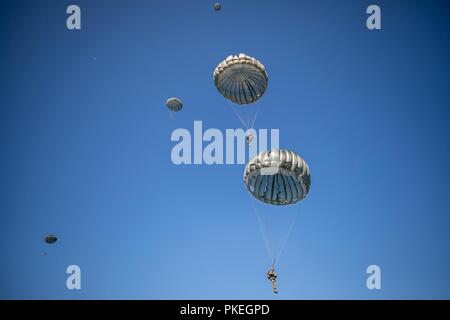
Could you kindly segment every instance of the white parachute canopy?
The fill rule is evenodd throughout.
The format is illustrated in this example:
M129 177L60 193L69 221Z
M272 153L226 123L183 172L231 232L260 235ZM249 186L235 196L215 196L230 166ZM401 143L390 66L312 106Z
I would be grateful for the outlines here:
M215 85L220 94L230 102L230 106L238 118L242 123L245 129L253 128L259 109L259 105L255 103L264 95L268 85L268 76L264 65L256 59L242 53L238 55L230 55L215 68L213 75Z
M244 173L244 181L248 190L255 198L266 203L274 205L286 205L293 204L305 198L309 191L311 181L309 168L305 161L298 155L289 150L273 150L260 153L247 164Z
M267 88L268 82L268 76L266 71L264 65L254 58L242 53L238 55L230 55L216 67L213 75L216 87L225 98L240 105L246 105L254 102L261 98Z
M169 110L173 112L178 112L182 109L183 105L182 101L179 99L175 97L171 97L173 98L170 98L166 101L166 105Z

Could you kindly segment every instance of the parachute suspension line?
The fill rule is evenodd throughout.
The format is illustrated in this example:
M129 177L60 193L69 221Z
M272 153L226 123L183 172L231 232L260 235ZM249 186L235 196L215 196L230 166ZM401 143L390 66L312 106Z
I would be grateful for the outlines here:
M260 105L257 101L256 103L256 107L255 105L256 111L254 115L252 120L251 120L249 128L252 129L253 129L255 123L260 109Z
M274 268L276 263L277 257L277 247L276 238L274 232L274 230L275 229L267 227L272 231L269 237L270 237L269 243L272 243L273 245L274 246L272 251L273 251L272 255L273 255L271 268ZM273 226L274 224L274 211L269 209L268 218L268 226Z
M290 224L289 228L283 240L280 248L279 251L274 260L274 265L279 260L285 246L292 230L295 224L297 216L298 215L297 212L295 212Z
M248 125L245 121L237 111L235 108L239 107L234 105L230 102L228 102L229 104L236 116L240 121L245 129L246 130L248 129Z
M253 129L255 123L260 110L260 104L256 101L255 106L247 106L241 107L243 106L236 105L231 102L227 102L232 109L234 113L239 120L243 126L245 130L252 129ZM251 115L247 117L245 117L249 119L245 119L236 109L239 108L255 108L255 112L252 117Z
M261 234L262 234L267 252L272 265L273 267L275 264L275 256L271 249L267 235L266 231L263 224L260 216L257 209L256 210L255 204L254 204L252 199L251 198L252 203L252 207L256 217L258 221L258 225L260 229Z
M273 232L270 232L270 230L274 231L269 227L273 225L273 212L269 211L268 216L267 226L268 225L267 229L268 233L270 233L268 237L269 238L268 242L273 244L273 247L270 253L271 255L271 260L272 264L271 267L273 268L275 267L275 263L277 259L277 251L276 247L277 245L275 240L274 242L274 236Z

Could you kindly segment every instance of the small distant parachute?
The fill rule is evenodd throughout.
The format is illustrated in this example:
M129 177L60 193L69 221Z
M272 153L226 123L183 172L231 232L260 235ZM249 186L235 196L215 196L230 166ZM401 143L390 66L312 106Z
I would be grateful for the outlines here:
M44 241L48 244L52 244L56 242L58 240L56 236L51 234L49 235L47 235L44 239Z
M215 11L220 11L222 6L221 7L221 3L215 3L214 6Z
M171 98L170 98L166 101L166 105L169 110L174 112L178 112L182 109L183 105L182 101L180 99L173 97Z
M309 191L311 183L311 179L309 167L306 163L300 156L289 150L273 150L260 153L247 164L244 173L244 182L249 192L257 199L265 203L273 205L288 205L293 204L305 198Z
M213 75L215 85L219 92L227 99L239 105L245 105L253 103L259 99L263 95L267 88L268 82L268 76L264 65L254 58L242 53L238 55L230 55L215 68Z

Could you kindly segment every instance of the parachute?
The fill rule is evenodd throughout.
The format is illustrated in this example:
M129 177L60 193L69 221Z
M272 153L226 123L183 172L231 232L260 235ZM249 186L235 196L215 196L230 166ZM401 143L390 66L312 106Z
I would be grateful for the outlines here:
M182 101L180 99L173 97L171 98L170 98L166 101L166 105L169 110L174 112L178 112L182 109L183 105Z
M48 235L44 238L44 241L48 244L52 244L56 242L57 241L57 237L54 235L50 235L52 234Z
M268 76L266 71L264 65L254 58L242 53L238 55L230 55L216 67L213 75L216 87L221 94L227 99L240 105L244 105L252 103L258 100L263 95L267 88L268 82Z
M271 263L270 271L267 276L271 282L273 292L277 294L275 267L279 259L295 223L298 210L296 203L304 199L309 192L311 183L310 170L305 160L291 150L273 150L259 153L258 155L248 162L244 170L243 179L247 189L253 199L252 203Z
M311 181L309 168L305 161L299 156L290 150L274 150L261 153L251 160L246 166L244 174L244 181L249 192L257 199L266 203L274 205L284 205L293 204L305 198L309 191Z
M257 102L263 95L267 89L268 81L268 76L263 64L254 58L242 53L238 55L230 55L216 67L213 73L213 78L217 89L229 102L231 108L246 130L252 129L255 123L259 110L259 104ZM251 144L252 140L250 138L246 143Z
M215 3L214 6L215 11L220 11L222 6L221 7L221 3Z

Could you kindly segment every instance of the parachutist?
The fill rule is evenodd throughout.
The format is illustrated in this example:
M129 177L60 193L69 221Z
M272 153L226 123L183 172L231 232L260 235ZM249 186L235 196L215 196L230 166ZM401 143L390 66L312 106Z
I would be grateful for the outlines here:
M246 142L249 146L251 146L255 137L253 133L248 134L245 138Z
M271 281L273 293L278 293L277 286L276 288L276 283L277 273L276 275L275 271L273 267L268 271L267 276L267 278Z

